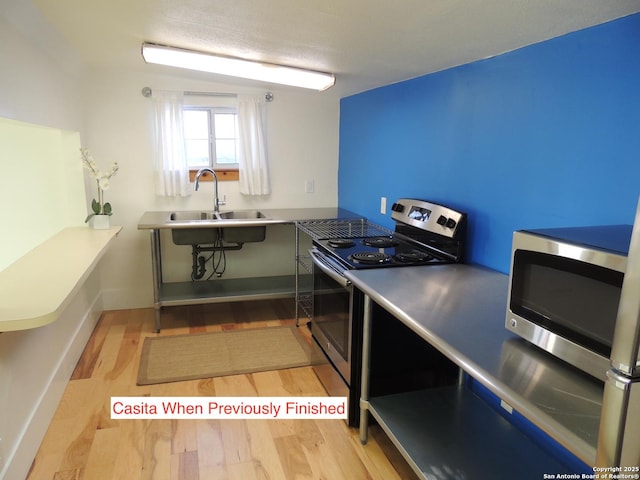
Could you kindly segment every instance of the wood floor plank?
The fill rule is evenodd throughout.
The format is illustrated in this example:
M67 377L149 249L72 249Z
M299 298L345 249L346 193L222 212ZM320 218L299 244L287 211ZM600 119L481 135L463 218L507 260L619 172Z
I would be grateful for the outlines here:
M91 447L84 469L83 478L95 480L109 480L116 478L114 474L114 468L119 446L120 434L119 427L114 428L96 430Z
M326 438L319 428L318 430L321 440L317 438L314 442L306 442L301 444L307 458L307 460L314 474L314 478L329 479L337 479L360 478L358 477L347 477L336 460L333 446L330 444L332 437Z
M220 426L221 430L222 445L226 466L238 463L244 463L252 461L251 451L249 443L249 435L245 420L236 420L232 421L222 421Z
M319 421L307 420L302 421L289 421L292 427L295 437L301 446L309 450L316 448L326 442L325 438L318 425Z
M215 384L212 378L197 380L197 389L199 396L213 397L216 396Z
M286 477L276 445L272 437L267 423L264 421L246 420L247 431L249 435L249 445L251 453L251 457L254 464L274 478L296 478L294 477ZM229 422L234 420L226 420Z
M145 462L144 454L145 452L145 442L150 420L125 420L118 422L117 428L119 433L117 457L114 464L114 478L124 478L131 477L142 478Z
M48 478L40 476L43 472L52 471L72 471L83 468L86 462L90 451L94 433L98 426L102 395L105 389L103 385L97 384L93 379L82 379L70 383L63 395L58 407L57 411L43 440L40 449L44 454L37 456L31 470L32 478Z
M95 434L99 427L102 394L104 387L92 380L87 381L81 381L83 388L75 389L75 395L67 396L63 410L62 415L54 418L52 424L55 428L50 430L49 439L46 435L44 440L64 447L60 461L60 470L68 470L84 467L88 459Z
M337 478L356 478L364 480L372 478L356 452L354 450L349 438L349 430L345 422L339 422L317 421L319 429L327 443L321 445L325 451L330 445L330 451L334 461L341 471L341 476Z
M171 456L171 420L153 420L146 422L146 429L144 435L142 454L142 469L141 480L170 480Z
M142 346L145 337L178 335L192 332L293 325L293 302L289 300L205 305L170 308L163 312L163 330L155 333L153 308L104 312L68 385L31 468L28 480L99 480L103 479L186 480L290 480L297 479L350 480L415 479L413 473L384 435L377 442L374 427L368 446L361 446L356 432L340 420L114 420L109 417L111 396L326 396L313 367L301 368L137 387L136 380ZM309 342L313 341L304 325L299 330Z
M228 476L226 480L233 480L237 479L250 480L263 480L271 478L269 476L265 477L260 465L255 465L253 461L238 463L228 466ZM272 480L281 480L274 476Z
M326 392L316 376L314 368L310 367L298 368L278 371L282 387L290 396L326 396Z
M91 378L100 378L109 381L106 377L108 373L114 368L119 350L125 333L126 326L122 323L114 324L109 329L108 335L105 339L97 361L92 373Z
M294 435L278 437L274 441L275 445L282 468L284 472L284 478L297 479L301 480L313 478L313 472L298 438Z
M56 472L53 477L53 480L80 480L82 473L80 469L72 469L74 470Z
M199 470L204 478L219 478L226 475L226 465L223 444L222 431L219 420L204 420L197 423L197 442Z
M171 420L172 433L171 438L171 453L176 454L191 451L197 451L198 447L196 425L199 420Z
M82 355L75 368L70 380L76 380L90 378L92 374L101 352L111 324L110 319L113 317L109 315L104 315L102 319L96 326L93 333L85 347Z
M200 478L198 467L198 451L189 451L187 452L183 452L176 454L172 454L171 459L171 476L177 480L199 480Z
M134 360L140 343L142 324L138 322L133 322L129 321L125 326L122 339L112 368L107 375L105 379L115 383L121 375L126 375L136 367ZM128 385L131 385L130 376L128 376L122 380Z

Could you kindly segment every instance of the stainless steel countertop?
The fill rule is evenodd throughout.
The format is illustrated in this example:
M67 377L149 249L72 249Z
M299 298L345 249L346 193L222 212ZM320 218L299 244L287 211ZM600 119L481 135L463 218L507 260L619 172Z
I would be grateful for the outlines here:
M170 220L171 211L148 211L143 214L138 224L138 229L165 229L188 228L217 228L247 226L258 226L293 223L308 220L337 219L358 219L363 217L342 208L326 207L328 208L299 208L277 209L258 209L264 214L265 218L234 220L235 219L206 221L188 221L182 222ZM244 211L239 209L233 209L233 211Z
M603 393L603 384L543 352L506 330L504 326L509 276L491 270L475 266L455 264L451 265L359 270L348 271L346 275L357 287L458 365L492 392L586 463L592 466L595 461L598 429Z

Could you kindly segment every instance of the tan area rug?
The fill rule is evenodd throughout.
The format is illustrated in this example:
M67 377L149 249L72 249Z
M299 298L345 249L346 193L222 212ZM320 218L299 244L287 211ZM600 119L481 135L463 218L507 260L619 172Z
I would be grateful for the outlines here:
M145 385L223 376L314 365L325 362L323 355L314 343L308 344L295 327L269 327L265 328L226 331L163 337L149 337L144 340L137 384Z

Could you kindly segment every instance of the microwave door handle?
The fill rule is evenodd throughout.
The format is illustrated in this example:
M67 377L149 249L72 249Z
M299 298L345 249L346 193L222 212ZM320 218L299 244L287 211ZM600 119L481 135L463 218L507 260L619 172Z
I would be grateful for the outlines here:
M351 281L342 276L342 275L327 265L324 261L320 259L321 255L317 254L313 250L309 250L313 262L320 270L342 286L342 287L347 288L352 285Z

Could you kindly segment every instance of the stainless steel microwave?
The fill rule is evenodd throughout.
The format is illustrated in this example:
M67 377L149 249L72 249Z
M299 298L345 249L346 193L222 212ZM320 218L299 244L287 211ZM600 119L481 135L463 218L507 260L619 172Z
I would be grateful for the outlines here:
M513 238L506 320L506 328L548 352L599 379L605 380L607 370L611 369L611 354L632 229L632 225L558 228L516 231Z

